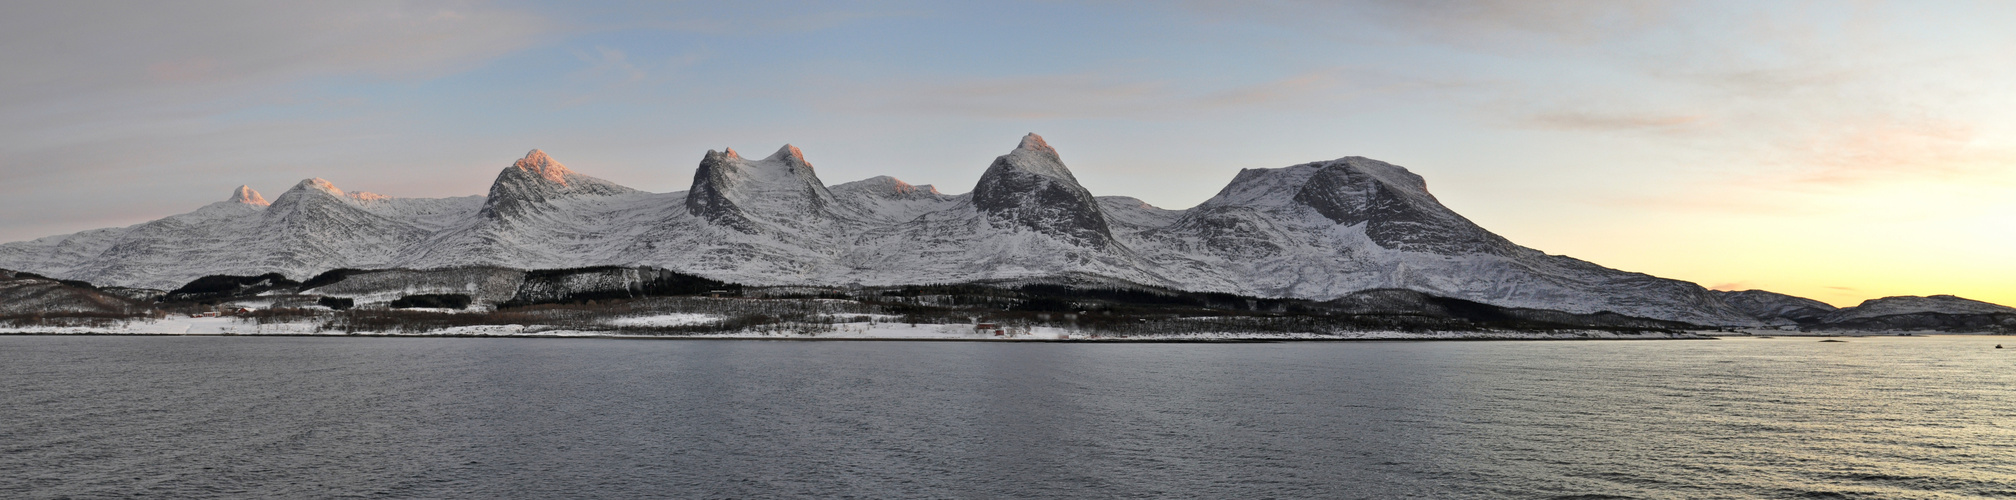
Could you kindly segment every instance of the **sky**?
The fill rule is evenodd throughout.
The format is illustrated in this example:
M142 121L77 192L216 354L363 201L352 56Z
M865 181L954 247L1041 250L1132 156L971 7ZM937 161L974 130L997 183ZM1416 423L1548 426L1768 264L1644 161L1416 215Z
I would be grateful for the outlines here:
M1845 306L1884 296L1946 294L2016 305L2016 29L2016 2L1319 1L857 2L519 2L362 0L338 2L10 2L0 7L0 118L0 242L140 223L225 199L243 183L274 197L303 178L326 178L342 188L408 198L482 195L499 170L536 147L581 173L656 192L685 190L704 151L729 147L753 156L799 145L829 185L883 174L957 194L969 191L989 162L1031 131L1044 135L1089 190L1182 210L1208 199L1239 171L1360 155L1397 164L1423 176L1440 201L1488 229L1530 248L1720 289L1765 289Z

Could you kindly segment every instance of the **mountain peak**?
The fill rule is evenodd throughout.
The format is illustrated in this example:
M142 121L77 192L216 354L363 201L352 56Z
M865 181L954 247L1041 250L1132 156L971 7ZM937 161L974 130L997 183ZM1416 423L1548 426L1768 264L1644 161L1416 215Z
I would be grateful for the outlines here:
M998 159L996 164L1033 174L1051 177L1066 181L1074 185L1078 184L1075 177L1063 163L1058 153L1041 136L1031 133L1024 136L1016 148Z
M782 160L787 162L801 164L808 168L813 167L806 159L801 149L787 143L774 153L765 159L766 161L771 160Z
M1292 200L1306 206L1339 225L1365 224L1366 235L1383 248L1453 255L1477 253L1507 255L1516 252L1518 247L1507 240L1482 228L1443 205L1428 192L1423 178L1398 166L1362 157L1348 157L1289 168L1316 167L1295 191Z
M891 176L884 175L833 186L830 189L837 193L843 190L850 192L856 192L878 197L891 196L912 196L935 197L943 196L933 185L913 185Z
M563 186L568 185L568 175L572 172L558 162L553 160L541 150L535 149L527 153L525 157L515 162L512 167L532 174Z
M246 185L241 185L227 201L232 202L258 206L269 206L270 204L260 193Z
M329 181L319 178L304 179L287 193L283 194L275 203L286 203L296 192L317 191L339 198L346 199L356 202L369 202L386 200L390 197L373 193L360 191L352 192L347 192L335 186Z
M1039 135L1034 133L1027 133L1021 140L1017 148L1019 150L1027 150L1037 152L1047 153L1054 156L1058 153Z
M514 217L537 210L549 201L580 196L602 196L632 193L636 191L601 179L575 173L539 149L534 149L502 171L493 183L481 214L486 217Z
M973 193L972 201L976 209L995 220L1043 233L1061 236L1103 248L1113 240L1109 225L1095 198L1077 182L1056 152L1038 135L1032 133L1025 136L1016 149L997 158L982 176Z
M893 177L885 176L878 176L877 180L885 178L891 187L893 192L901 194L907 194L918 191L918 187ZM935 189L931 192L935 194Z
M329 181L319 178L309 178L298 183L292 190L315 190L338 196L344 196L344 191L336 187Z
M747 233L758 232L761 221L799 227L830 216L829 207L833 202L832 194L819 179L799 148L787 144L768 157L755 162L742 158L731 149L722 153L709 152L696 170L693 184L686 199L688 211L709 221Z

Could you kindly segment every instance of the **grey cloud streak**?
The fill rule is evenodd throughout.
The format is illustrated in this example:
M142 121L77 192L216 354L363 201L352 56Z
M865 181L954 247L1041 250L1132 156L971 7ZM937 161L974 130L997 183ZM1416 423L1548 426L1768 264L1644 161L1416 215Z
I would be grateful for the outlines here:
M834 85L847 90L832 95L814 97L816 105L834 109L897 113L1019 119L1119 119L1168 120L1231 112L1331 109L1370 96L1456 87L1461 84L1398 76L1370 69L1328 68L1250 84L1218 89L1187 89L1170 80L1134 76L1118 71L979 79L922 79L893 84L882 82L839 82Z
M321 145L363 132L342 127L359 117L342 102L323 102L297 95L289 85L317 78L350 77L388 81L422 80L452 74L542 42L542 38L564 28L529 12L499 8L480 1L364 1L346 2L11 2L0 10L0 60L8 61L10 76L0 80L0 134L0 171L16 181L0 186L0 196L17 206L63 206L57 213L29 213L11 208L0 216L0 242L47 235L51 230L134 222L167 213L179 213L216 197L218 173L203 175L223 164L264 163L256 152L293 148L297 160L313 156ZM231 114L276 105L307 106L338 111L315 119L245 120Z

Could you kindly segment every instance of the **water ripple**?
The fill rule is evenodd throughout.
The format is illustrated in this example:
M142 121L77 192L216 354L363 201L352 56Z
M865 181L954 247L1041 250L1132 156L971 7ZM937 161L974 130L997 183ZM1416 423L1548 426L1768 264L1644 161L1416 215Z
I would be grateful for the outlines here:
M1825 345L1801 339L1647 342L1437 342L1095 345L850 342L697 342L519 339L0 337L0 498L184 497L487 498L561 497L1078 498L1959 498L2016 496L2016 360L1991 337L1873 338Z

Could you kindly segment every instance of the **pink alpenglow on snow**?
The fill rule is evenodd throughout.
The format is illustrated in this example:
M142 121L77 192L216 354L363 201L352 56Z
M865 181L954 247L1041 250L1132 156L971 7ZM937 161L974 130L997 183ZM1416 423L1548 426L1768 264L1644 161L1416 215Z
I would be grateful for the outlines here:
M529 151L526 156L514 163L513 167L527 172L564 186L568 185L568 174L572 172L561 164L553 160L539 148Z
M260 193L245 185L241 185L227 201L232 202L258 206L269 206L270 204Z

